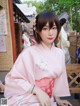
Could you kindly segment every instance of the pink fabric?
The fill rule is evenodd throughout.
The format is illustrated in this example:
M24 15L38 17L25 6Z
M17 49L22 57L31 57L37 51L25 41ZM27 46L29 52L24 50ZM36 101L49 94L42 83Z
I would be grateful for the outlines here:
M52 91L54 84L54 80L51 78L42 78L44 79L37 80L35 81L37 86L39 87L49 95L50 98L52 95Z
M48 80L51 80L51 83L55 83L51 85L54 86L52 93L53 97L56 96L60 96L58 97L64 96L68 96L70 95L68 83L67 79L65 63L65 59L63 51L61 49L57 48L53 45L51 49L50 49L44 44L37 44L33 46L31 46L29 47L24 50L23 51L18 57L10 72L6 75L5 82L5 90L4 94L7 99L8 97L8 106L22 106L22 105L24 102L25 106L37 106L36 103L39 106L41 106L38 104L40 104L38 99L37 96L30 93L29 94L29 90L35 83L36 85L36 81L40 81L41 83L40 79L49 78L51 78ZM51 97L51 106L56 106L56 103L54 102L54 98ZM51 79L52 79L56 80L52 82L53 81ZM48 88L50 88L49 86L48 84ZM51 91L50 94L51 96Z

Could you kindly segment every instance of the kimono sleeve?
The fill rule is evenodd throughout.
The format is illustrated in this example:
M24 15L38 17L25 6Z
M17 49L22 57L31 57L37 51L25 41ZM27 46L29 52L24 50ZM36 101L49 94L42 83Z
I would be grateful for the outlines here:
M13 66L13 67L7 76L6 76L5 80L7 87L6 85L7 89L10 89L10 91L19 93L22 92L27 92L29 90L33 83L32 80L33 82L33 78L29 71L32 71L32 66L30 58L28 54L26 53L27 54L23 56L23 54L20 54L17 59L14 65Z
M62 97L66 96L70 96L70 94L68 82L66 70L65 59L64 54L63 57L62 66L63 64L62 68L63 66L63 71L61 75L56 78L54 83L53 94L55 96Z

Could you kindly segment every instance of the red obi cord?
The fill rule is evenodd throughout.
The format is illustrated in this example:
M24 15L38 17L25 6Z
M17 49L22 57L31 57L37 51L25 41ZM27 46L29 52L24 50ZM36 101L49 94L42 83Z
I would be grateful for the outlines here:
M52 95L52 90L54 86L54 79L50 78L42 78L44 79L37 80L35 81L37 86L40 88L49 95L50 98Z

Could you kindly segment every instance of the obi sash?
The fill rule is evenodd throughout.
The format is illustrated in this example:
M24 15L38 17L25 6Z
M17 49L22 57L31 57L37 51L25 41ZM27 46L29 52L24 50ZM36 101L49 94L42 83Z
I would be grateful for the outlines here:
M49 95L50 98L52 96L52 92L54 85L54 79L52 78L43 78L39 80L37 80L35 81L37 86L40 88Z

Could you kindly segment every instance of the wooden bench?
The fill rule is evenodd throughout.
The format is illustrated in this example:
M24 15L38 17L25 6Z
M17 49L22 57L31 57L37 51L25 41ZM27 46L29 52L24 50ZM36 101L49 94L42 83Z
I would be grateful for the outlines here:
M69 84L70 92L76 94L74 93L80 94L80 64L72 64L70 65L66 65L67 74L68 76L68 80ZM72 106L80 106L80 98L78 99L72 99L68 100L74 105Z

